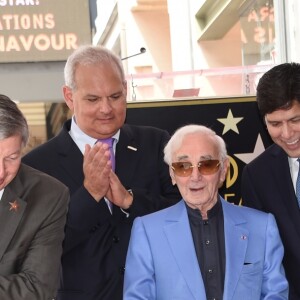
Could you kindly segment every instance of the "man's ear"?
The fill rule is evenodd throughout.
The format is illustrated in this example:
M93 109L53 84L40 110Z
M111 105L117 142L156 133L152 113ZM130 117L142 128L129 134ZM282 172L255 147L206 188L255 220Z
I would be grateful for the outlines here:
M73 101L73 93L71 89L67 86L63 86L63 93L65 101L70 110L73 111L74 104Z
M223 183L225 181L227 174L230 163L228 156L224 161L223 163L223 167L221 176L220 181Z
M172 182L173 185L176 185L176 182L173 170L170 166L169 168L169 172Z

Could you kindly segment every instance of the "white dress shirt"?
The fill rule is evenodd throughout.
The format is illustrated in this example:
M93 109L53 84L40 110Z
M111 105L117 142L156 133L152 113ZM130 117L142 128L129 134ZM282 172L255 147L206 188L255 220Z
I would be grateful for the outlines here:
M298 175L299 169L299 165L298 158L291 158L289 157L288 159L289 163L290 171L293 184L294 188L295 192L296 190L296 183Z

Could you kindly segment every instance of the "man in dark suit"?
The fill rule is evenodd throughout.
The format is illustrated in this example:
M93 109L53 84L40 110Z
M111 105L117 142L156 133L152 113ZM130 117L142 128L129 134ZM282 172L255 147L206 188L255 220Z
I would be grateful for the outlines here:
M176 187L172 185L167 166L163 160L163 149L170 136L167 132L155 128L124 125L126 114L126 102L127 86L120 58L104 47L84 46L78 49L68 58L65 68L65 84L63 91L66 103L73 113L73 117L65 123L61 132L51 140L32 151L24 157L24 162L57 178L69 187L71 194L62 261L61 285L58 294L60 300L122 300L123 281L125 261L132 223L135 217L149 213L171 205L180 200L180 196ZM112 154L106 142L98 140L113 137L113 152ZM115 172L111 160L115 155Z
M284 245L285 253L283 262L290 287L289 300L300 300L300 286L299 282L300 276L300 214L299 207L300 199L297 199L295 191L299 167L299 163L297 160L300 156L300 64L294 63L285 63L274 67L263 75L259 82L257 89L257 101L260 112L265 121L269 133L274 143L259 156L244 168L242 176L242 198L245 205L269 212L273 213L277 221L282 240Z
M21 163L22 152L27 143L29 135L27 122L15 103L6 96L0 94L0 225L0 299L7 300L51 300L56 296L59 276L60 261L69 196L68 188L55 179L43 173Z

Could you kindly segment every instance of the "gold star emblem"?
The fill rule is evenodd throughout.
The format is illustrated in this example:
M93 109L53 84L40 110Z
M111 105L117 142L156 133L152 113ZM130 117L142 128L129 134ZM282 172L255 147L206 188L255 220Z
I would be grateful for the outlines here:
M19 208L19 205L17 201L16 200L13 202L9 202L10 206L10 209L8 210L13 211L17 212Z

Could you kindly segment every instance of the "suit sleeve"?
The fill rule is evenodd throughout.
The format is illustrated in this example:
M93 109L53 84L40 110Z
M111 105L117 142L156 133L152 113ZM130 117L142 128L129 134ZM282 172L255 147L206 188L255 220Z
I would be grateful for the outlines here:
M280 237L276 223L275 219L272 214L268 214L268 224L266 230L266 247L264 269L263 273L262 294L262 299L267 300L281 300L288 299L288 284L286 279L284 270L282 264L284 249Z
M156 300L156 289L154 269L151 250L147 236L141 218L136 218L133 225L126 262L124 284L124 300L132 300L136 299L143 300Z
M263 206L259 199L259 198L256 192L256 187L254 186L250 170L247 164L244 168L242 174L241 185L242 205L254 208L261 210L263 210Z
M49 204L50 208L44 206L39 208L41 212L45 217L42 221L28 247L23 250L23 255L16 262L14 268L18 270L15 274L0 276L0 299L11 300L31 300L54 299L56 295L59 281L60 260L62 252L62 243L64 236L64 229L66 218L69 195L68 188L57 189L57 185L49 188L56 188L57 193L51 193L51 196L45 194L44 197L48 197L47 201L40 201L45 205ZM35 217L31 217L30 222L34 222ZM29 226L31 225L24 222L24 226ZM28 204L27 209L30 209L30 204ZM35 219L40 220L39 215Z

